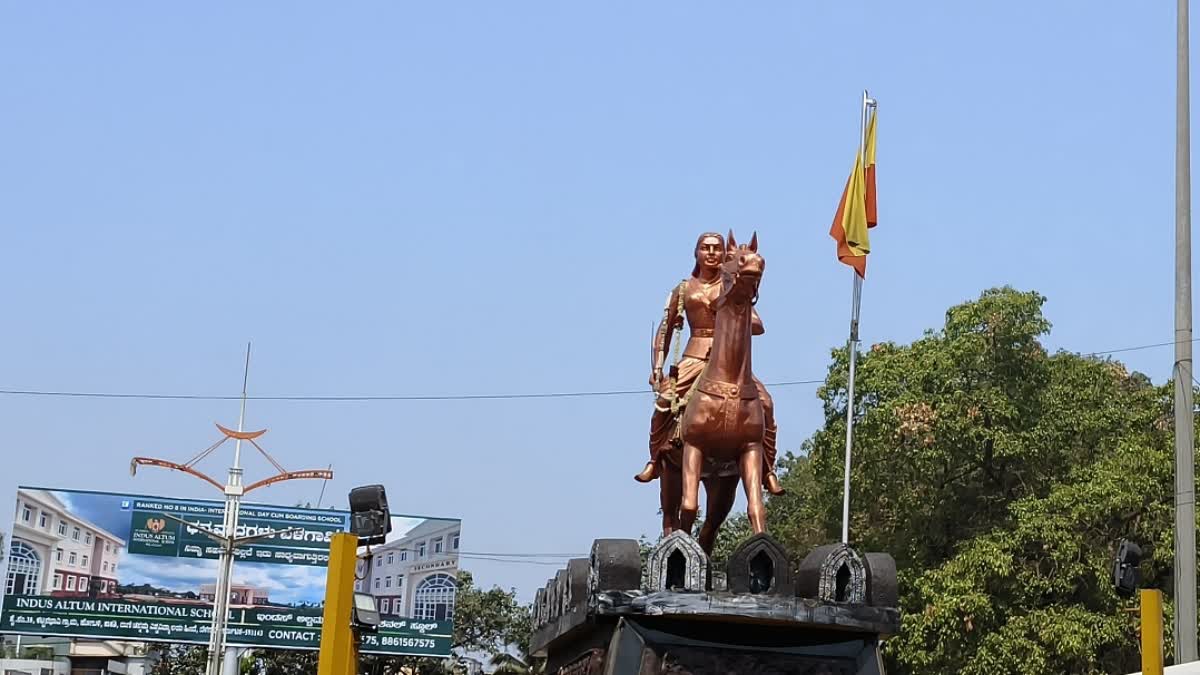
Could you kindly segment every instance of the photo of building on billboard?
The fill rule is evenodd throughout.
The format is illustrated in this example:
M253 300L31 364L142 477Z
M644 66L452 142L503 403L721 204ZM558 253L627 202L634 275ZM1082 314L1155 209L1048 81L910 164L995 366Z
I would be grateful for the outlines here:
M218 568L218 545L199 530L222 531L224 502L22 487L17 492L0 620L0 633L208 644ZM350 514L346 511L242 504L238 536L275 532L279 534L238 548L231 578L228 642L234 646L318 649L331 536L349 530ZM375 595L383 621L377 634L364 636L363 652L449 656L462 522L456 519L392 516L393 530L387 541L359 559L360 590Z

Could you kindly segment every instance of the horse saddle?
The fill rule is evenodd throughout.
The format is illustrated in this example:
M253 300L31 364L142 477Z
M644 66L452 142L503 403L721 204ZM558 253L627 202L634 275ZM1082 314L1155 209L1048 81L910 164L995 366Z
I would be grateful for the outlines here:
M701 379L697 386L699 391L715 398L749 400L758 398L757 386L753 382L745 383L730 383Z

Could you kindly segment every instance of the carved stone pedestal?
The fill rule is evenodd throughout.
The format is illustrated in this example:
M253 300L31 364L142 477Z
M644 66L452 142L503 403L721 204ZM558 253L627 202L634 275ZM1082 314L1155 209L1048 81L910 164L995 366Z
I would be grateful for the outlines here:
M730 674L883 675L878 651L881 640L899 631L894 560L885 554L862 554L842 544L818 547L796 566L783 548L766 534L752 537L732 555L724 570L713 570L706 555L689 536L679 531L659 542L643 566L636 540L596 540L590 559L573 560L536 594L533 652L547 659L547 672L562 675L726 675Z

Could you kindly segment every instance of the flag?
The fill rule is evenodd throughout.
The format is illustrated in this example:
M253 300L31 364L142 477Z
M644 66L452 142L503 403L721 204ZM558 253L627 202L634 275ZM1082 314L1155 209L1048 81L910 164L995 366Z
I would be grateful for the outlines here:
M867 130L864 149L856 154L854 166L849 177L831 227L830 234L837 243L837 256L840 261L854 268L860 277L865 278L866 258L870 251L869 230L877 225L877 198L875 176L876 112L872 111Z

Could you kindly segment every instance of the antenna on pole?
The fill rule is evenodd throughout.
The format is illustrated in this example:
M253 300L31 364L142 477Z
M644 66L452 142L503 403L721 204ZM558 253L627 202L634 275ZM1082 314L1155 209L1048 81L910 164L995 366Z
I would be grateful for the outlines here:
M237 430L239 434L244 433L244 423L247 399L248 379L251 351L251 341L247 343L243 382L239 418ZM240 468L241 446L242 439L238 437L235 442L234 469Z
M322 483L321 489L318 500L317 504L317 508L321 507L323 501L323 497L328 481L327 477ZM329 474L332 475L332 464L329 464L328 467Z

